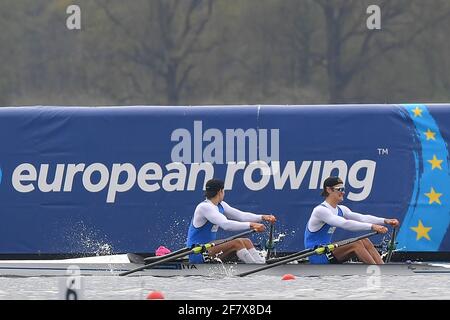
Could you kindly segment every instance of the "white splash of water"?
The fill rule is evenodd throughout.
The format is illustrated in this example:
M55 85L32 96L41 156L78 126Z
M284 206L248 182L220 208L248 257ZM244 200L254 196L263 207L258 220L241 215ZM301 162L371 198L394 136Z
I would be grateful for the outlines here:
M275 243L277 243L281 241L286 235L287 234L281 233L280 233L277 238L272 241Z
M113 246L107 241L106 236L102 235L91 227L86 226L84 222L80 221L73 228L70 233L70 240L74 243L76 247L81 247L82 253L94 254L96 256L112 255L114 252Z

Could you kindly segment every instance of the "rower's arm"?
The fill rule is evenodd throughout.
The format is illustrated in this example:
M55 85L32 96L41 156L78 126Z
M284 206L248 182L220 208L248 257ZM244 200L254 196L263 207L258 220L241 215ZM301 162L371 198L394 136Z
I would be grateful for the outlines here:
M239 221L252 222L261 222L262 220L262 215L259 215L248 212L245 212L238 209L234 208L229 205L224 201L222 201L221 204L222 205L224 209L224 213L227 217L227 218Z
M357 221L362 222L374 224L383 225L385 222L385 218L378 217L371 215L358 213L351 211L348 207L344 206L340 206L343 212L345 218L348 219Z
M211 206L205 206L207 205L201 207L201 210L197 214L201 216L213 224L217 225L221 228L227 231L241 231L250 229L250 222L244 222L228 220L224 215L219 213L216 209Z
M313 214L319 220L332 226L342 228L346 230L352 231L356 231L371 230L373 225L370 223L361 222L352 220L348 220L342 217L333 214L326 208L319 207L314 209Z

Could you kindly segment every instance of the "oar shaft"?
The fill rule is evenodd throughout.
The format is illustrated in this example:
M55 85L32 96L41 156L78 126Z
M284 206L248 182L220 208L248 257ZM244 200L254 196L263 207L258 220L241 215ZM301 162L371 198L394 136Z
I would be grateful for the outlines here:
M181 249L180 249L170 253L163 256L153 256L145 258L144 261L149 262L155 262L160 260L164 258L165 259L169 257L173 257L174 256L182 253L186 253L187 254L193 248L186 247ZM247 231L242 233L234 236L232 237L233 239L236 237L241 237L253 232L253 230L249 230ZM223 243L219 241L214 244L217 245L221 243ZM230 238L222 240L223 241L229 241Z
M303 254L300 252L296 254L291 255L286 258L274 263L270 264L239 274L237 275L240 277L255 273L271 268L297 260L311 256L317 254L322 254L326 253L327 249L331 251L338 247L344 246L349 244L374 235L378 232L372 232L372 233L349 239L340 241L333 244L330 244L325 246L321 246L315 249L305 249L310 251Z
M304 254L309 252L314 249L305 249L305 250L298 252L285 256L268 260L265 262L268 264L272 264L282 260L288 259L288 258Z
M375 231L373 232L353 238L340 241L339 241L335 243L336 247L340 247L357 241L373 236L378 234L379 233Z
M217 245L218 245L235 239L246 236L255 232L257 230L253 229L250 229L252 230L248 230L233 236L231 236L228 238L220 240L214 242L216 246Z
M272 223L270 227L269 238L267 252L267 259L269 259L272 252L273 242L273 238L274 224Z
M315 254L314 250L304 254L290 255L292 257L288 259L285 259L260 267L256 269L252 270L239 274L238 275L239 277L243 277L247 275L255 273L284 264L285 264L292 261L297 260L301 258L305 258Z
M393 252L395 249L396 233L397 229L395 227L392 232L391 238L389 243L388 246L388 255L387 255L385 263L389 263L391 260Z
M214 246L218 245L255 232L256 230L252 229L241 233L222 240L217 241L212 243L208 243L204 245L197 246L191 249L186 252L182 252L178 254L163 258L159 260L152 263L141 266L137 268L120 273L119 276L125 276L151 267L183 257L188 254L194 253L194 254L203 252L203 250L208 249Z
M162 256L154 256L145 258L144 261L155 261L159 260L163 258L172 257L175 255L182 253L186 253L190 251L192 249L188 247L185 248L181 249L180 249Z
M143 270L147 268L151 268L153 266L177 259L185 256L189 252L181 252L181 253L169 257L165 257L156 261L152 263L146 264L137 268L130 270L124 272L119 274L119 276L125 276L129 274Z

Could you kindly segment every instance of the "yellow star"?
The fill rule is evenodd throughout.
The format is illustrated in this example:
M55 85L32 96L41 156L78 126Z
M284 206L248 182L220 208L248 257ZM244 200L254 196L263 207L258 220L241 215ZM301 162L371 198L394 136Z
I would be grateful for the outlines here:
M422 117L422 109L421 109L418 107L417 107L413 110L414 114L414 117Z
M428 232L433 228L431 227L426 227L423 225L421 220L419 220L418 225L417 227L410 227L411 229L417 233L416 241L417 240L419 240L424 237L425 238L428 240L431 240L428 234Z
M423 133L426 135L426 139L428 140L433 139L431 140L436 140L435 137L436 133L432 131L429 129L426 130L428 131Z
M436 168L440 169L441 170L442 170L441 163L444 161L442 160L438 160L436 157L436 155L433 155L433 159L429 160L427 160L432 166L432 170L434 170Z
M441 204L441 202L439 198L442 196L442 193L435 193L437 192L433 189L435 188L431 188L431 189L430 193L425 193L426 196L429 197L429 204L436 202L439 204Z

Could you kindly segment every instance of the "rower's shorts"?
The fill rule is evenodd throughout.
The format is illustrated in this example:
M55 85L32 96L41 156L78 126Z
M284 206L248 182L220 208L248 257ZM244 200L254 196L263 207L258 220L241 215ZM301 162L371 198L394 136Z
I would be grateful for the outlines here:
M332 252L328 252L328 253L320 255L314 255L309 257L309 262L312 264L337 264L339 263L335 256L334 256Z
M189 263L192 264L201 264L205 262L204 259L203 254L199 253L200 254L189 254Z
M335 264L339 263L339 262L335 256L334 256L332 252L329 252L324 255L327 257L329 263L331 264Z

